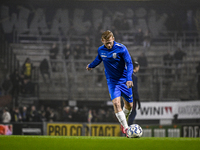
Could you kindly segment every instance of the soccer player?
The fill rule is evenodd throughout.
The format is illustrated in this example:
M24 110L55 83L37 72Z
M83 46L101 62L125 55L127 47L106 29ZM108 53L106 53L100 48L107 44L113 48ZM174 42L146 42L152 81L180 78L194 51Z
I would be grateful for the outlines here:
M139 70L140 67L138 62L133 62L134 69L133 71L132 78L134 86L132 89L133 89L133 101L134 99L133 103L133 107L131 112L128 118L128 124L129 126L132 125L135 119L137 113L136 110L137 105L138 103L138 108L139 110L141 106L139 98L138 89L137 82L137 78L136 74Z
M116 42L113 34L111 31L107 30L108 31L103 32L101 38L103 45L98 48L98 52L97 56L93 62L87 65L86 69L91 70L101 63L103 61L104 65L108 88L111 100L112 100L113 105L115 114L117 118L121 125L121 129L124 134L126 134L126 131L128 127L127 120L127 118L131 111L133 105L132 88L133 84L132 80L133 66L130 54L125 46L121 44ZM122 110L121 103L121 97L122 97L124 104L124 106Z

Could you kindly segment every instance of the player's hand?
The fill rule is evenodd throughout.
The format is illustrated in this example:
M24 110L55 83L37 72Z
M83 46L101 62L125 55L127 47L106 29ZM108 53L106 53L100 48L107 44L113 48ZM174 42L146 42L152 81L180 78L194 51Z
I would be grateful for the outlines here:
M140 101L139 100L138 103L138 111L141 107Z
M87 69L88 71L93 69L88 67L89 65L89 63L86 67L86 71Z
M128 81L126 82L127 88L129 88L133 87L133 82L132 81Z
M136 103L138 103L138 111L141 107L140 100L138 99L137 98Z

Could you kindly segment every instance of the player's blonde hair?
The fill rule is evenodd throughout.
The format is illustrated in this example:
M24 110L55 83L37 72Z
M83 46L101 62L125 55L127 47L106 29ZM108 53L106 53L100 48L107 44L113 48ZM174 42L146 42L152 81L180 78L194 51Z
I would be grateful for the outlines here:
M111 37L113 37L114 39L114 37L113 33L109 30L108 30L104 32L103 31L101 38L107 40Z

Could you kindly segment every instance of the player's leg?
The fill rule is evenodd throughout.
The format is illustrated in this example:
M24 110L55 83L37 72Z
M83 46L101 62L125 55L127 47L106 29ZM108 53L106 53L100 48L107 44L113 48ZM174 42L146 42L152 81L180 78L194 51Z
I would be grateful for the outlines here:
M128 117L132 109L133 105L133 99L132 92L132 88L127 88L126 84L121 84L120 87L120 89L122 93L122 98L124 103L123 112L125 113L127 120L128 118Z
M125 129L129 128L128 127L128 126L127 122L126 117L121 107L121 92L119 86L121 85L109 84L108 83L108 88L110 95L110 97L112 101L114 109L115 114L118 120L123 128L122 132L125 133Z
M128 124L129 126L132 125L135 119L137 113L136 110L136 101L133 101L133 107L131 112L128 118Z
M117 97L112 100L112 101L115 113L116 116L121 125L123 126L125 130L129 127L128 126L125 114L124 113L122 110L121 105L121 97Z
M128 120L129 114L131 113L133 105L133 102L127 102L123 96L122 98L124 103L123 110L123 111L125 115L127 120Z

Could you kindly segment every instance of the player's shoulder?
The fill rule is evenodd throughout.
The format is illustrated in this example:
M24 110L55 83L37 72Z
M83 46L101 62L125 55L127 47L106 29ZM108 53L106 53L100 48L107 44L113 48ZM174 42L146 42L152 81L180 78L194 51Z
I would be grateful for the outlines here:
M118 49L122 50L126 50L127 49L126 46L121 43L115 42L115 47Z
M124 47L126 46L121 43L115 42L115 46L118 47Z
M103 45L102 45L98 47L98 51L102 50L106 50L105 46Z

